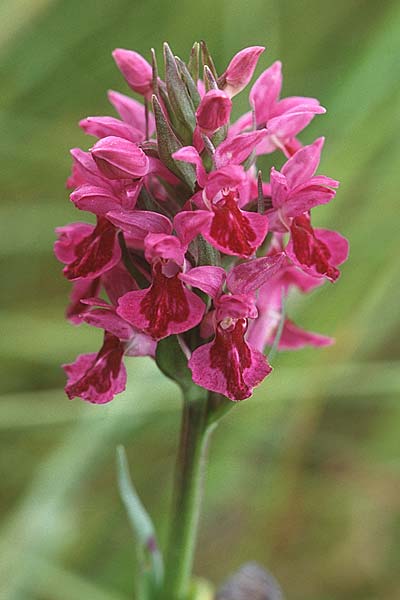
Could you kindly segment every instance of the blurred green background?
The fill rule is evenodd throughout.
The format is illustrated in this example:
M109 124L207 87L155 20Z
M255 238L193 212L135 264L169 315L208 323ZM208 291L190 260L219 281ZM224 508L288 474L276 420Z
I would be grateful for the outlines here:
M396 1L354 0L279 0L174 2L113 0L2 0L0 6L0 87L1 276L0 407L1 449L0 598L6 600L125 600L132 598L134 550L129 527L116 491L114 456L116 443L126 444L135 482L161 533L165 537L180 406L177 388L163 379L149 359L129 360L129 392L102 408L64 398L61 362L71 362L77 353L97 350L101 334L85 326L75 329L62 318L69 288L52 253L55 226L84 218L69 202L64 183L70 168L69 147L92 144L75 125L82 116L113 114L105 99L107 88L128 91L110 56L114 47L133 48L147 56L166 39L183 59L187 57L193 40L207 39L220 72L234 53L246 45L267 45L258 72L279 57L284 62L284 94L317 96L328 110L300 136L305 143L326 134L327 141L320 172L342 180L337 198L330 206L315 210L314 223L339 230L351 240L351 256L337 285L327 284L310 297L294 299L289 310L299 324L338 338L335 347L277 356L274 374L258 389L252 400L239 404L219 426L212 443L196 572L217 584L242 563L254 558L269 568L281 582L289 600L394 600L400 598L400 466L399 462L400 402L398 203L400 151L399 104L400 4ZM236 103L240 110L247 106L244 92Z

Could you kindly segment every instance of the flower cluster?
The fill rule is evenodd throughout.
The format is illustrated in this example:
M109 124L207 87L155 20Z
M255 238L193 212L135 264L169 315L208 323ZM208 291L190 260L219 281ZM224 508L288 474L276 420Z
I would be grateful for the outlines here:
M296 96L280 99L282 82L281 63L276 62L262 73L249 92L250 111L231 124L232 98L248 85L264 47L249 47L236 54L220 77L205 44L194 44L188 64L173 55L168 45L164 45L165 76L160 78L154 52L151 65L136 52L117 48L112 55L130 88L143 98L143 102L111 90L108 98L120 117L88 117L79 123L84 132L98 139L88 152L72 149L73 167L68 183L73 205L96 216L96 224L79 222L58 228L55 252L73 286L67 317L74 323L85 323L104 330L104 341L99 353L80 355L74 363L64 366L68 378L66 394L96 403L106 403L125 388L126 373L123 361L125 356L155 356L159 341L176 335L194 383L236 401L249 397L255 387L272 371L264 352L276 340L280 349L297 349L307 345L320 346L331 344L331 338L303 330L283 315L283 301L292 288L306 293L327 280L334 281L339 277L338 266L347 259L348 243L338 232L313 228L309 210L332 200L339 182L322 175L316 175L324 142L323 137L304 147L296 137L316 115L326 112L316 99ZM278 151L287 159L280 171L272 167L268 183L256 169L257 156Z

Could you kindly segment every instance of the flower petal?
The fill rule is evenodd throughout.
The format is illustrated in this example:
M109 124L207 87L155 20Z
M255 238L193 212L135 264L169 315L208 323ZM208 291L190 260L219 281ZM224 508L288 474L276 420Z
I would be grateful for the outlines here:
M131 211L114 210L107 213L107 219L116 226L131 237L139 240L143 240L149 232L154 233L159 233L170 234L172 230L172 225L170 221L166 216L150 211L137 210Z
M226 274L223 268L215 266L200 266L192 269L186 273L179 274L179 278L187 284L195 287L201 290L213 298L215 298L219 296L226 278Z
M250 93L250 103L255 112L256 120L257 125L265 125L272 113L281 91L282 83L282 74L281 69L282 65L280 61L275 61L269 68L264 71L256 81L253 86Z
M224 167L228 165L239 165L247 159L259 143L266 135L266 130L252 131L254 132L243 133L233 137L230 137L218 146L215 153L215 160L218 168Z
M228 275L227 280L228 289L235 294L248 294L254 292L278 274L289 261L283 252L272 255L259 258L242 263L234 267Z
M325 139L324 137L320 137L312 144L304 147L297 151L282 167L281 172L286 178L289 186L292 189L297 186L306 182L314 175L320 162L321 154Z

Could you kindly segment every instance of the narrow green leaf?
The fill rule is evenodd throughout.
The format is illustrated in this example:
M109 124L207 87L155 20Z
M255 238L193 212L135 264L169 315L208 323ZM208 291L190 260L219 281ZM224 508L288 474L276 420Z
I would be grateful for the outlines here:
M151 595L161 588L164 576L164 569L162 556L160 552L154 527L150 517L143 505L133 485L129 471L129 467L125 450L123 446L117 446L117 455L118 483L121 498L125 506L129 519L130 523L138 542L137 548L142 568L142 574L144 587Z
M153 109L155 117L158 143L159 155L162 162L186 184L192 192L194 191L196 178L195 170L192 165L180 161L176 161L172 158L172 154L182 147L182 145L177 138L166 119L157 97L153 94Z
M200 44L197 42L195 42L192 47L188 64L188 69L191 76L196 83L196 85L199 78L199 73L200 51Z
M198 91L197 86L188 69L186 65L180 58L176 56L175 59L181 76L184 83L185 84L193 104L196 109L200 102L200 95Z
M164 42L165 77L168 95L173 111L182 127L180 132L183 137L189 144L196 125L196 120L194 106L188 91L179 73L177 63L168 44Z
M203 39L200 43L201 47L202 60L204 67L207 66L211 72L216 81L218 77L214 62L208 49L206 42Z

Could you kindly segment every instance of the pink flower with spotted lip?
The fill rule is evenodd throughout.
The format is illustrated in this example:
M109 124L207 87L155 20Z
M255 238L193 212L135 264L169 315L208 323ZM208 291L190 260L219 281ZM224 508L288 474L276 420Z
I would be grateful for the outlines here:
M272 370L265 356L245 340L249 319L257 319L257 314L255 292L277 272L285 259L282 253L266 259L258 259L239 265L233 269L227 278L224 270L217 267L198 267L191 270L188 274L182 275L182 279L211 296L214 302L214 339L210 342L202 345L195 349L188 363L192 373L194 382L212 391L222 394L235 401L243 400L251 395L254 387L260 383ZM229 293L223 293L223 283L227 283Z
M289 230L292 218L300 216L314 207L329 202L335 195L339 182L325 176L314 176L319 164L324 138L320 137L313 144L304 147L297 151L283 166L280 172L271 168L271 191L272 209L267 211L271 230L278 232L284 232Z
M122 360L124 350L123 343L115 336L109 333L105 333L103 346L97 354L95 353L79 355L74 363L63 365L68 378L67 384L65 390L69 398L79 397L90 402L98 404L103 404L112 400L115 395L123 391L126 386L126 370Z
M164 234L148 234L144 241L146 260L152 265L152 282L149 288L127 293L119 299L117 313L127 321L140 330L145 332L157 340L189 330L199 324L204 314L205 308L204 302L195 294L186 287L180 277L184 264L185 249L177 237Z
M199 184L205 188L200 199L203 203L204 209L199 209L192 211L182 211L175 216L174 224L179 236L188 244L199 232L212 245L225 254L245 257L252 256L263 241L268 231L268 218L264 215L243 211L240 207L240 201L237 190L245 181L245 175L242 167L234 164L222 166L209 175L206 174L196 149L191 146L180 150L173 155L175 159L187 161L196 165ZM232 153L241 156L250 154L252 146L248 144L246 139L244 151L242 142L232 149ZM255 143L253 138L253 147Z

